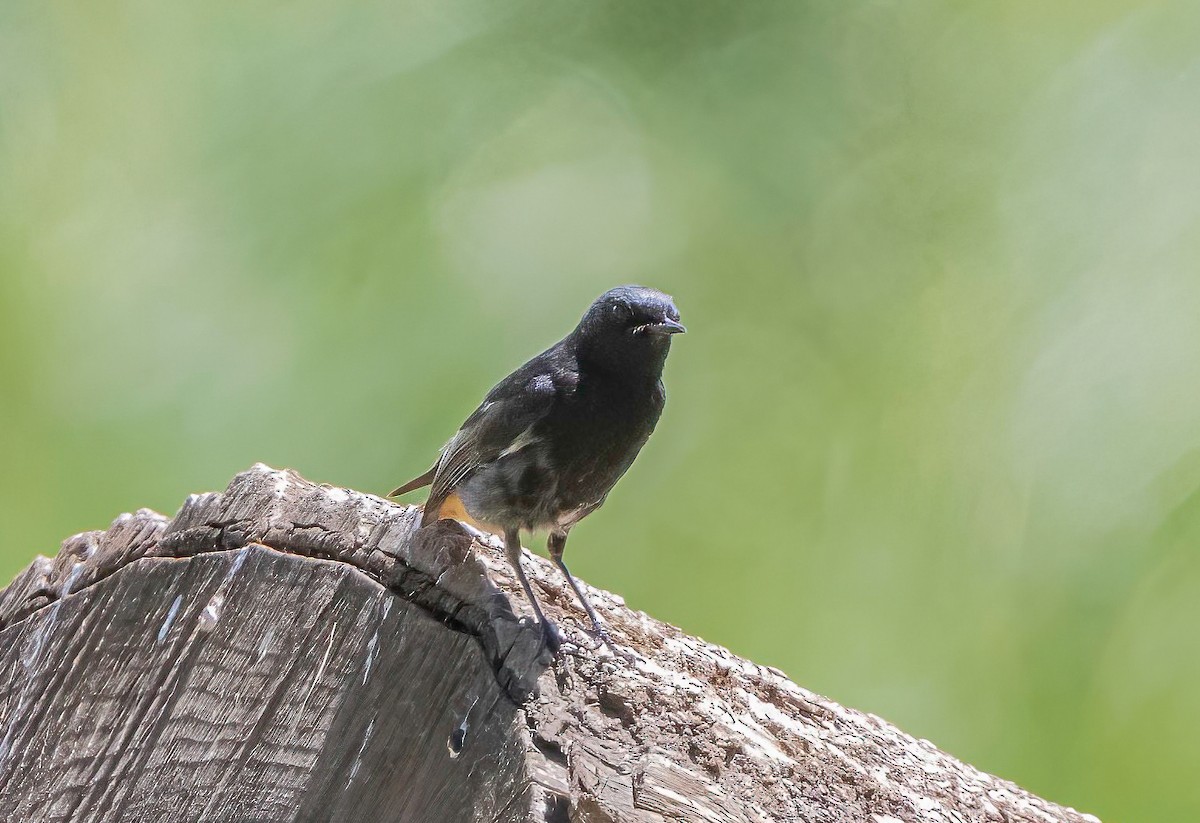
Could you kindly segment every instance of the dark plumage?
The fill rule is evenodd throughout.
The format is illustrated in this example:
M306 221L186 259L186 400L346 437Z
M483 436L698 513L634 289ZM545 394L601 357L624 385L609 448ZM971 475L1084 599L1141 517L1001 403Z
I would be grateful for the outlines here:
M421 522L424 527L447 515L466 517L504 535L507 553L551 645L558 638L546 620L520 565L520 530L549 529L548 552L571 584L602 640L609 640L592 607L561 559L568 533L577 522L602 505L613 485L628 469L657 424L666 397L660 377L673 334L685 331L670 296L641 286L625 286L610 290L595 301L572 333L516 370L493 388L442 451L438 461L428 472L391 492L392 497L432 483Z

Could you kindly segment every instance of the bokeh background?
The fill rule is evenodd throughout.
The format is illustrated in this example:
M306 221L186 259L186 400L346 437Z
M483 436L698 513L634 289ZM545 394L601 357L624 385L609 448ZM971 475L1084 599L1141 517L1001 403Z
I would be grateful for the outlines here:
M659 431L604 509L574 533L569 554L575 572L663 619L787 672L801 684L884 717L985 769L1112 821L1189 820L1200 812L1200 271L1200 3L1095 1L982 3L833 0L541 3L480 0L104 3L3 0L0 12L0 578L66 537L142 505L173 513L188 492L217 488L255 460L295 468L314 480L381 492L419 472L492 382L570 329L591 298L616 283L644 282L674 293L689 329L668 362L669 403Z

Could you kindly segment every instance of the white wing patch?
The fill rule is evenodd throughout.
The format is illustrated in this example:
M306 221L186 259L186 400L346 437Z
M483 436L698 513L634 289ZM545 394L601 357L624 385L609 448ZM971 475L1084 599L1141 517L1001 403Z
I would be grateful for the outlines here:
M518 435L511 444L502 451L499 455L501 458L517 452L524 448L537 442L541 439L533 434L533 424Z

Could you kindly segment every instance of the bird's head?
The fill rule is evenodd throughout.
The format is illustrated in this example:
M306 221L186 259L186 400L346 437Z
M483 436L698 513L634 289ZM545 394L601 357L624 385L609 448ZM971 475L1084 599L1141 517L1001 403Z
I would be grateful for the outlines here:
M645 374L660 372L669 348L672 336L686 331L671 297L655 289L631 285L612 289L600 296L588 309L576 330L581 357L603 367Z

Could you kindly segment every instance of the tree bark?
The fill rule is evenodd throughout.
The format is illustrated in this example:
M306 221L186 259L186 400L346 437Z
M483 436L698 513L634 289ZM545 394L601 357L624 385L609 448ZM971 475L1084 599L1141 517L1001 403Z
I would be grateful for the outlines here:
M594 647L571 591L548 562L527 554L525 568L565 639L563 650L551 660L498 542L474 539L450 520L418 531L419 510L258 465L234 478L226 492L191 495L173 520L146 510L119 517L108 530L70 537L53 560L39 557L0 594L0 819L7 821L421 821L603 822L632 821L901 821L1079 823L1096 819L1038 798L1010 783L985 774L878 719L804 690L782 675L625 607L619 597L594 589L589 593L620 645L641 655L633 664Z

